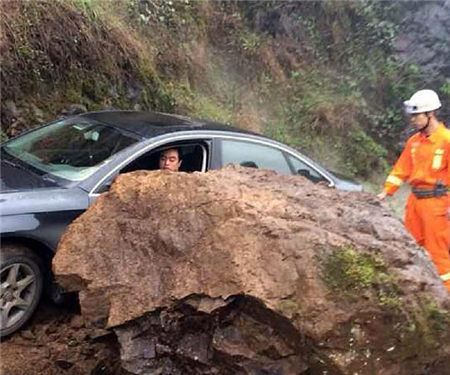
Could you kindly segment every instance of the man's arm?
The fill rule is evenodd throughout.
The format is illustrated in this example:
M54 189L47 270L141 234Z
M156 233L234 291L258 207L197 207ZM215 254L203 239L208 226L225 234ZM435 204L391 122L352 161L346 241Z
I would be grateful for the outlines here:
M450 219L450 192L448 184L449 186L450 184L450 141L447 141L447 207L446 216L449 221Z
M377 198L382 201L384 201L386 199L387 193L384 191L383 191L377 195Z
M407 180L411 173L412 168L411 143L412 142L408 141L403 151L386 180L384 186L383 192L379 193L376 197L382 201L385 200L387 195L393 195L403 183L403 182Z

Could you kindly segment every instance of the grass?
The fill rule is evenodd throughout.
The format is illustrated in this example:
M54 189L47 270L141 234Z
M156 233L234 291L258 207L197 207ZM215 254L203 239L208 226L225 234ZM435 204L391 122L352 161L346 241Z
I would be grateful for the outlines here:
M327 167L358 178L367 179L385 169L386 149L379 145L381 131L396 129L397 114L390 109L385 112L378 94L379 86L396 98L412 74L406 71L401 84L391 88L387 83L398 71L395 61L388 64L382 50L377 49L367 58L352 57L347 66L333 65L332 52L337 45L329 44L326 24L317 19L314 9L322 16L327 12L351 15L355 11L352 5L316 7L306 3L278 4L277 11L287 7L294 27L307 28L306 34L278 35L253 27L259 8L267 11L267 4L240 2L169 2L162 0L144 2L134 1L59 0L55 2L7 2L8 6L2 5L2 46L2 96L15 102L18 107L31 103L50 112L44 113L49 120L59 115L64 108L73 103L83 104L90 110L114 107L128 109L135 108L172 112L229 123L266 134L307 154ZM337 59L364 45L362 38L352 47L340 44ZM12 121L2 101L3 127L5 135ZM136 87L141 87L137 98L132 97ZM375 87L368 94L365 88L368 84ZM345 30L349 25L336 25Z
M345 247L333 249L323 265L323 279L328 288L351 301L357 299L359 295L367 291L372 293L377 298L379 305L395 310L400 310L402 306L398 293L394 277L388 273L387 267L383 260L374 255L357 252L352 246L345 246Z

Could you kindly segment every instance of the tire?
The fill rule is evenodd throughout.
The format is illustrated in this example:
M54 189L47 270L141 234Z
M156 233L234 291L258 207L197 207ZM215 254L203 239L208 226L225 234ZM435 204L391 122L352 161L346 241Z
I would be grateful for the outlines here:
M0 257L0 337L5 337L15 332L25 324L32 316L40 300L43 288L44 281L42 263L40 259L29 249L21 245L7 244L2 245Z

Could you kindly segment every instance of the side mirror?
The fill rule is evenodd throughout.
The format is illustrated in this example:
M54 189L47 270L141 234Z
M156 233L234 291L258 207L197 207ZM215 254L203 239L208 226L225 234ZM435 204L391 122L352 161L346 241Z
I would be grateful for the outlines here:
M316 183L324 182L327 183L327 181L323 176L319 175L311 174L310 170L305 169L301 169L297 171L297 174L302 176L310 180L311 182Z
M245 161L240 163L240 166L251 168L258 168L258 166L255 162L251 161Z
M311 175L309 170L305 169L300 169L298 170L297 171L297 175L302 175L300 176L306 177L306 178L311 180Z

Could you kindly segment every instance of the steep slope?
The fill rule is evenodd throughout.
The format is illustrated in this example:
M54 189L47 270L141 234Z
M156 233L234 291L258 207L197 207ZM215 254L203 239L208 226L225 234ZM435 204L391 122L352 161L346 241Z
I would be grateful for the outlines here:
M421 39L421 46L448 42L448 33L440 33L446 19L438 16L438 23L421 22L422 16L437 17L449 4L442 1L427 5L369 1L357 2L307 2L171 1L157 0L98 2L87 0L56 1L1 2L1 80L2 84L1 117L3 138L17 134L41 122L78 111L117 108L167 111L233 123L239 126L265 133L302 150L333 169L366 178L386 167L385 160L395 157L396 144L403 129L401 101L416 88L429 84L448 100L449 91L445 76L449 65L439 52L443 49L433 48L432 61L440 67L432 74L424 75L419 64L427 65L406 41L418 34L427 36L426 25L430 24L430 38ZM411 31L411 24L422 25L420 30ZM395 58L395 51L400 51L401 60ZM385 148L395 151L389 156Z

